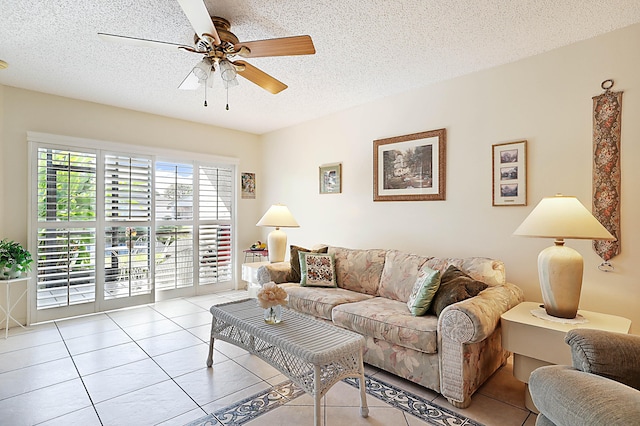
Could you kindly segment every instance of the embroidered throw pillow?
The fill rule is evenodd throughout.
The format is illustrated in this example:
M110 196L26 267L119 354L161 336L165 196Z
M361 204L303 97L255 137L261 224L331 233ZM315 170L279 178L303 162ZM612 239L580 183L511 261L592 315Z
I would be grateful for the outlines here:
M475 280L451 264L441 277L440 287L436 293L431 305L430 309L437 317L449 305L475 296L488 287L485 283Z
M299 255L300 252L325 253L327 253L328 247L322 247L318 249L313 250L304 248L299 246L290 245L290 252L291 278L291 282L300 282L301 280L300 258Z
M323 254L307 252L299 252L301 276L300 286L333 287L337 287L335 273L335 262L333 254Z
M426 314L437 291L440 286L440 272L432 269L424 265L419 271L410 296L407 302L408 307L413 316L421 316Z

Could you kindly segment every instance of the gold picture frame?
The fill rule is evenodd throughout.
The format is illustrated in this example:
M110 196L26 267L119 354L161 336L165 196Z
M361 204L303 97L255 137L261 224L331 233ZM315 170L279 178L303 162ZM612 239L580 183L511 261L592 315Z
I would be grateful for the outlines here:
M374 201L423 201L446 200L446 128L428 131L374 141L373 164L373 197Z
M527 206L527 140L519 141L492 145L492 163L493 167L492 198L492 206Z

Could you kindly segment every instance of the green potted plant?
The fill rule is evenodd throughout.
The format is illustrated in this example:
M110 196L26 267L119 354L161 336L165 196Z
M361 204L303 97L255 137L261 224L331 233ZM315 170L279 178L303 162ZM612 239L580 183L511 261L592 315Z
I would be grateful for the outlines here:
M0 279L9 279L21 277L22 273L30 271L33 260L29 251L24 248L18 243L14 241L3 239L0 243Z

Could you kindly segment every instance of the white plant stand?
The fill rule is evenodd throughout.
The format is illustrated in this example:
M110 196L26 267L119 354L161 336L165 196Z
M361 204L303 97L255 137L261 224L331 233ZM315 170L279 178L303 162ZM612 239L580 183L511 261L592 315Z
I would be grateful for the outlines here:
M21 299L27 294L28 290L28 285L15 302L11 303L11 286L16 283L29 280L29 277L21 277L13 279L5 280L0 280L0 284L5 284L6 292L5 306L0 305L0 311L4 312L5 332L5 339L9 338L8 337L8 333L10 322L13 321L21 327L27 329L26 327L12 316L11 313Z

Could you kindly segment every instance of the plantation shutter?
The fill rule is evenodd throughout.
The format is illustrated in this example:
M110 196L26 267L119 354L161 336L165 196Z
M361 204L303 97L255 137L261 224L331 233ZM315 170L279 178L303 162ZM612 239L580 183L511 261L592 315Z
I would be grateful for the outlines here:
M189 164L180 164L158 161L156 164L156 175L155 179L156 193L156 220L160 221L165 220L193 220L193 166Z
M151 220L151 189L152 175L151 160L147 158L116 155L105 155L105 220Z
M99 142L32 133L28 135L31 150L30 165L34 179L29 193L33 200L29 244L33 259L35 293L30 298L35 322L152 302L156 300L211 292L217 289L233 288L235 271L232 242L234 238L235 161L188 155L184 159L179 152L166 151L161 155L170 156L171 160L159 160L152 150L129 151L138 148ZM201 283L208 288L199 289Z
M37 249L35 258L36 290L36 305L38 309L66 306L95 301L96 189L96 157L95 153L48 148L37 148L37 206L38 210Z
M193 177L193 165L157 161L155 167L155 175L156 197L155 201L156 227L156 270L155 277L156 287L161 290L175 289L194 286L194 245L193 226L194 222L193 201L194 196Z
M199 242L199 272L200 284L209 284L228 281L232 279L232 246L233 234L232 223L233 179L234 174L231 168L221 167L199 166L199 216L200 222L198 230Z

